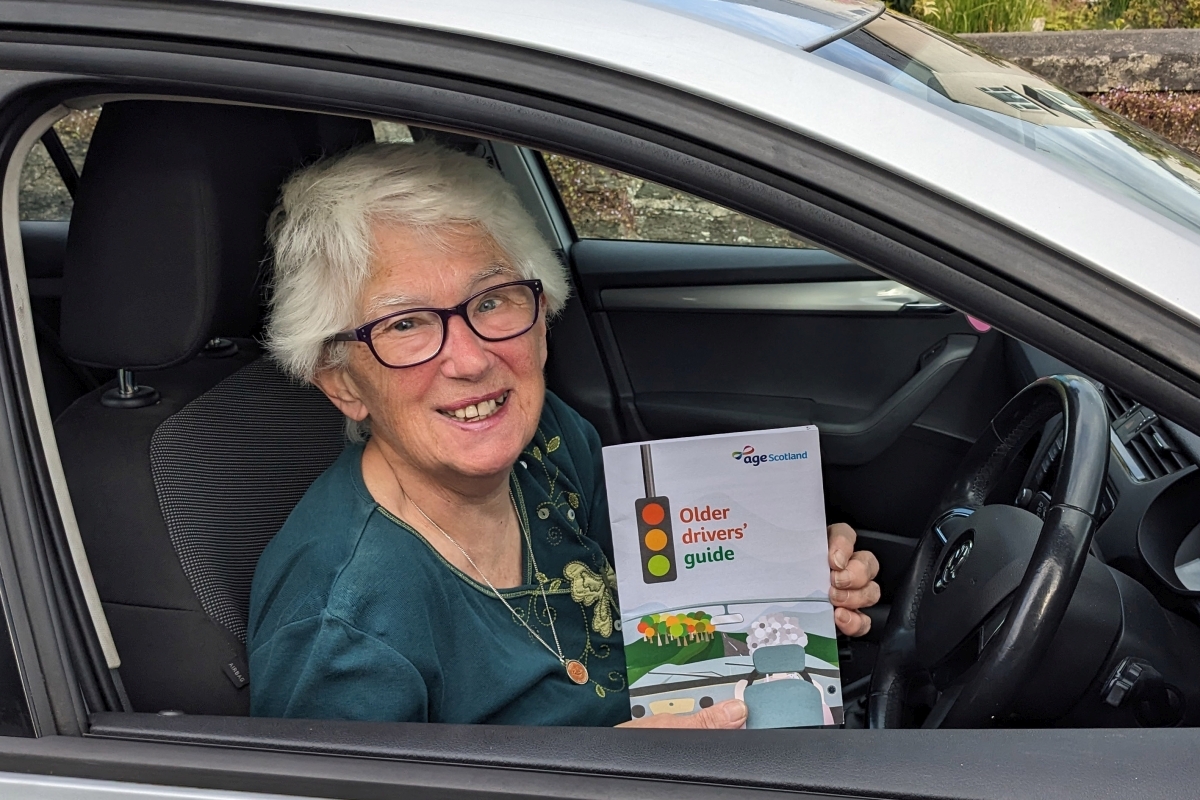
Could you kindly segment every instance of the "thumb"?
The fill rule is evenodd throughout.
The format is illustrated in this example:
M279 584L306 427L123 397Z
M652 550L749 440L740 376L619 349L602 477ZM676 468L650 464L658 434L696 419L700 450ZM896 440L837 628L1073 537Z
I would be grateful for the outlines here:
M740 700L732 699L716 704L691 715L659 714L647 716L621 723L618 727L641 728L708 729L736 729L744 726L747 719L747 706Z
M748 713L746 705L742 700L732 699L714 705L695 714L680 719L687 722L686 727L704 729L737 729L745 725Z

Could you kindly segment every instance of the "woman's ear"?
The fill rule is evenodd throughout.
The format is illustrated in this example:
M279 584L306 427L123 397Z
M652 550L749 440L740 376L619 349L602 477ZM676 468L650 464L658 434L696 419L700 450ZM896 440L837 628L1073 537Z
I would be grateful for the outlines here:
M328 368L317 373L313 378L313 382L345 416L357 422L363 421L369 413L353 380L346 370L338 368Z

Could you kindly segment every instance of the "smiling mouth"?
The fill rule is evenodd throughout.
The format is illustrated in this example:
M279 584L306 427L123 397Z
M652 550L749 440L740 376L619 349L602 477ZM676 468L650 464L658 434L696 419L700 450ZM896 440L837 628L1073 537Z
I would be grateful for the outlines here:
M457 421L479 421L487 418L496 413L508 400L510 393L506 391L503 395L471 405L453 410L439 410L440 414Z

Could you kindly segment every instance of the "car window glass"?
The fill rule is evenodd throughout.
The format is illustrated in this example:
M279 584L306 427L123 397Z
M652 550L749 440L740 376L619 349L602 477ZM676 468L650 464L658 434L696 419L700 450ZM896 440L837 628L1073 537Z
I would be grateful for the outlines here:
M42 142L38 141L29 154L22 168L19 193L20 220L66 220L70 218L73 202L59 172ZM82 171L89 143L99 116L99 108L72 111L53 126L78 173Z
M1200 160L1117 115L960 40L955 40L912 19L886 13L860 30L814 51L815 55L955 114L1022 146L1038 152L1112 190L1195 231L1200 231Z
M807 248L814 247L782 229L680 191L617 171L565 156L546 153L544 160L561 198L565 210L579 238L736 245L771 247Z

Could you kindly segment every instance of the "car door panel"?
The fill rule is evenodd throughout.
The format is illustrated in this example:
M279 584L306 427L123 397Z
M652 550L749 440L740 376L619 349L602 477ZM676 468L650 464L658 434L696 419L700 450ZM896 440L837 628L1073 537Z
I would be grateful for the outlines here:
M621 240L582 239L572 244L571 253L577 266L581 265L582 288L589 293L589 306L602 306L601 294L606 290L629 287L724 285L731 283L729 268L735 265L738 272L737 283L754 284L811 281L846 281L878 279L877 274L820 248L783 248L709 244L699 246L683 243Z
M922 294L822 250L583 240L570 250L576 275L601 335L610 335L609 367L627 387L631 402L624 407L638 417L628 427L654 439L811 424L821 428L829 518L915 537L965 448L1011 393L999 333L978 331L965 317Z

